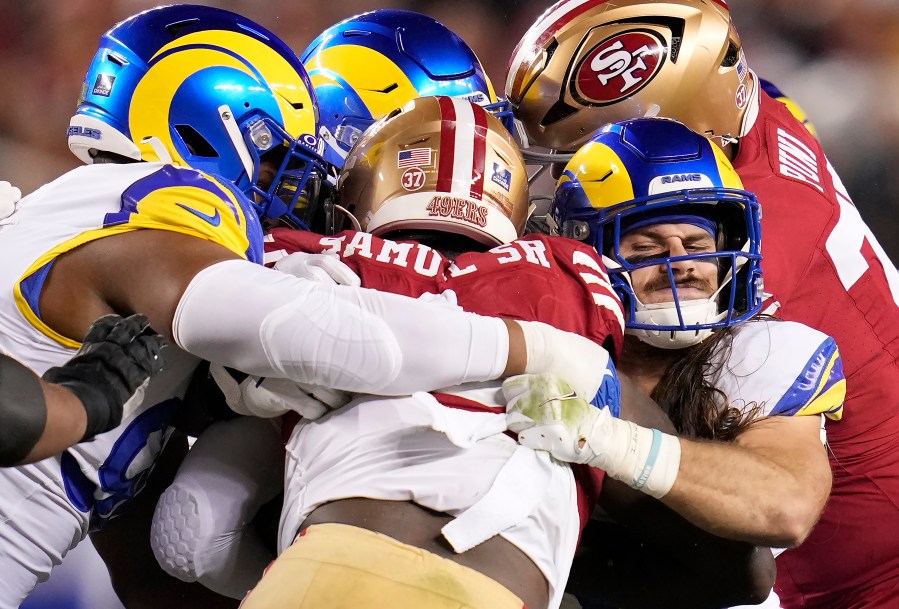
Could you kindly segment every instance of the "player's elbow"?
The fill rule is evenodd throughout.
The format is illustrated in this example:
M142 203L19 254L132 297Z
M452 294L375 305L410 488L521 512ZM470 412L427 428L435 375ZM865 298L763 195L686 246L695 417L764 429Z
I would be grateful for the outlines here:
M782 501L772 528L776 532L769 545L773 547L791 548L800 545L810 534L818 520L826 500L827 494L822 495L817 492L810 491L806 493L798 492L791 498Z
M790 548L798 546L808 537L816 521L806 519L796 518L791 521L786 523L781 533L781 538L778 545L779 547Z

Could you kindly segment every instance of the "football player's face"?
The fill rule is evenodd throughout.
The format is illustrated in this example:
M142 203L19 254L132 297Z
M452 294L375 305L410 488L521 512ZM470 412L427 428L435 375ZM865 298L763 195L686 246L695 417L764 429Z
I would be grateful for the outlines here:
M623 236L620 243L620 254L632 263L654 258L676 257L690 254L716 251L716 244L712 235L702 228L689 224L660 224L643 227ZM679 301L708 299L718 289L718 271L714 258L708 261L690 260L675 262L671 264ZM640 301L645 304L654 304L674 301L674 295L669 279L667 265L663 264L634 270L630 274L634 291Z

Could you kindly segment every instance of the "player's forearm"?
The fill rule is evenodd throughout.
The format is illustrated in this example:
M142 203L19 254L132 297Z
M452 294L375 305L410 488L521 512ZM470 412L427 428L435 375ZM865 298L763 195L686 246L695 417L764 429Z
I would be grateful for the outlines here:
M719 536L769 547L793 547L808 535L822 510L830 489L830 468L818 434L817 419L813 417L792 418L771 417L758 421L731 443L688 440L611 417L608 410L587 410L585 416L590 419L589 428L578 432L583 441L573 456L565 457L566 451L555 450L555 455L604 469L609 476L662 501L695 525ZM526 443L531 431L519 432L519 439Z
M399 395L442 388L466 382L490 380L538 368L578 368L571 372L598 385L589 354L602 348L582 338L535 323L525 324L470 314L460 310L392 294L342 286L314 283L241 261L225 261L206 268L193 279L180 301L173 324L173 335L180 346L205 359L260 376L272 376L354 392Z
M303 280L244 261L227 261L210 266L195 277L180 301L173 324L174 338L183 348L203 358L259 376L278 377L355 392L392 394L435 389L466 379L486 380L500 376L508 361L508 331L499 319L485 318L391 294Z
M42 383L46 406L47 418L43 433L38 441L30 451L22 463L31 463L59 453L71 446L81 441L85 433L87 424L87 413L81 401L71 392L65 388L51 383Z
M771 547L791 547L800 544L810 532L818 517L829 492L829 479L811 480L808 472L818 470L806 461L792 466L783 463L778 455L730 444L681 440L681 459L676 481L661 501L696 525L719 536ZM822 449L820 458L826 460Z
M0 356L0 442L0 466L9 466L35 462L56 454L82 440L87 424L87 414L83 405L76 395L64 387L41 381L39 377L26 367L11 358Z
M0 466L9 466L18 464L28 457L40 440L43 433L47 417L47 408L40 380L30 369L10 357L0 354L0 432Z

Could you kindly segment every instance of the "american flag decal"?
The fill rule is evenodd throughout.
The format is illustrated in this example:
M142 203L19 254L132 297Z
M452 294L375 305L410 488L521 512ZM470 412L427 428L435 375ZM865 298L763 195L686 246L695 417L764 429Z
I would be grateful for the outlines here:
M432 148L414 148L416 149L402 150L398 152L397 168L403 168L425 166L432 164Z
M748 73L748 68L745 56L741 49L736 68L739 80L742 82L746 79L745 78Z

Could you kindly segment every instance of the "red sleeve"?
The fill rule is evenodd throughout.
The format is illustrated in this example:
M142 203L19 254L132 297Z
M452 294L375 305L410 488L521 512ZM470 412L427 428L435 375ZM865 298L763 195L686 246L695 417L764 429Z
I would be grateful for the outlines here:
M271 231L265 241L266 264L272 264L282 257L296 252L315 253L331 252L336 254L361 278L363 287L417 298L424 293L438 293L449 262L440 254L427 246L412 242L396 242L382 239L367 233L348 230L333 236L324 236L307 231L279 228Z
M544 235L529 235L509 244L497 247L486 253L469 253L460 255L449 271L446 287L455 291L459 304L465 310L484 315L543 322L558 328L584 335L618 354L623 340L623 312L621 304L613 290L600 258L593 248L577 241Z

